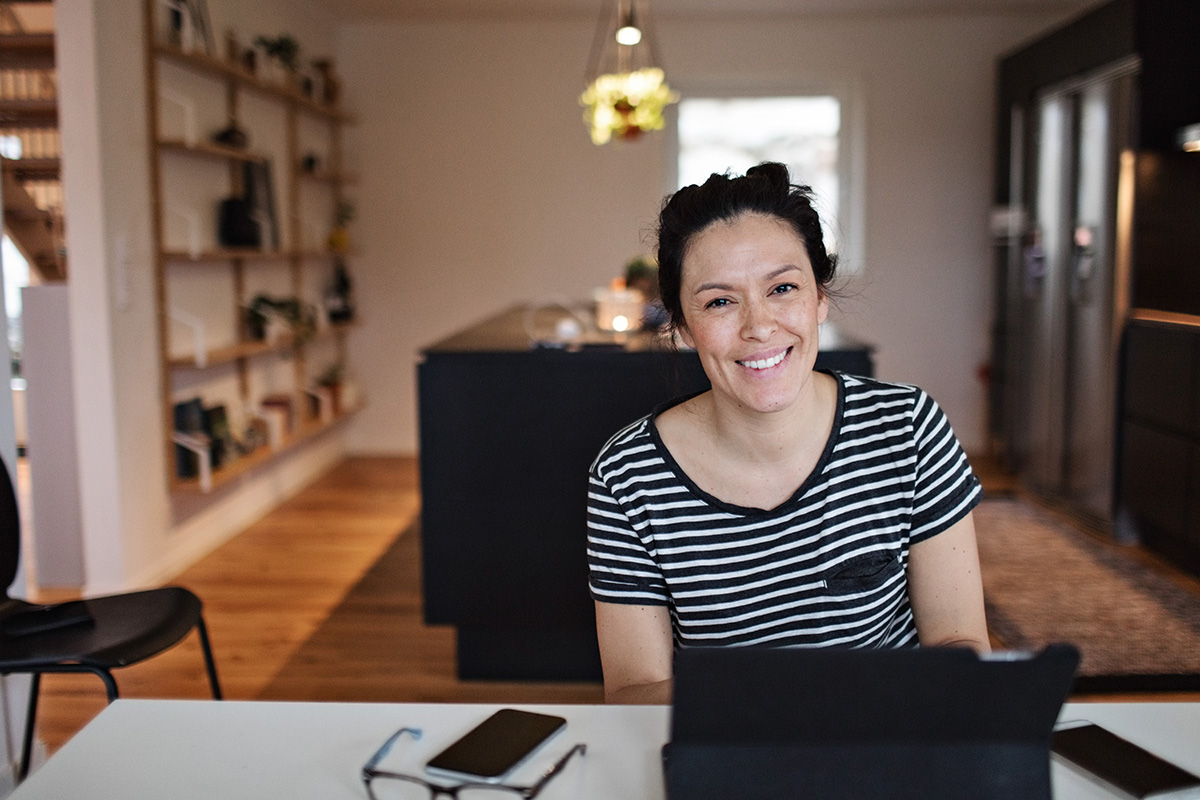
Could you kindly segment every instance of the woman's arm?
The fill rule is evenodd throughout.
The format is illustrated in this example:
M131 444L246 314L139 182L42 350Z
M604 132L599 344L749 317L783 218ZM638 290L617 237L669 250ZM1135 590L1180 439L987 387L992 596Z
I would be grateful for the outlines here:
M983 593L973 517L969 514L948 529L911 546L907 571L908 591L920 642L924 646L957 645L970 647L983 654L990 651L984 608Z
M669 612L666 606L645 606L598 602L595 603L599 646L602 664L606 702L634 704L669 704L671 700L673 661L673 644Z

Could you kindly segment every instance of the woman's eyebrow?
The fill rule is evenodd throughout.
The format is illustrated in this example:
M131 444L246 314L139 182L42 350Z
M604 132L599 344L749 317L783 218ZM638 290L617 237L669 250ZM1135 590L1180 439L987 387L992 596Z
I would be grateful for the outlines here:
M695 291L695 295L706 291L713 290L729 291L733 288L731 285L717 282L711 282L700 285ZM781 275L791 271L798 271L801 269L796 265L788 264L777 268L764 276L764 280L773 280Z

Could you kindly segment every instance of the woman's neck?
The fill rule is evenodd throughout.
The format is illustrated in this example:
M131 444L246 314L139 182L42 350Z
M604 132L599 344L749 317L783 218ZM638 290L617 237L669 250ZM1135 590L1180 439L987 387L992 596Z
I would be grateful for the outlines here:
M836 379L824 373L814 371L791 407L775 412L759 412L749 411L732 400L711 392L703 396L706 402L703 411L715 441L726 455L743 463L769 464L792 462L802 452L812 450L815 442L818 455L828 438L836 411L838 389Z
M669 410L660 416L658 426L663 441L683 471L703 490L723 501L745 507L771 509L783 503L801 487L818 464L827 444L836 416L838 388L837 380L823 373L813 373L810 395L802 395L804 401L772 414L748 414L742 408L723 406L720 398L710 392Z

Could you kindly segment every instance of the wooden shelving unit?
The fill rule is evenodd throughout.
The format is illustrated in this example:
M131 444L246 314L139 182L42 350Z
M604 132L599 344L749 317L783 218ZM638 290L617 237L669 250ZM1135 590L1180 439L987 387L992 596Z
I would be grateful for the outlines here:
M277 336L266 342L248 339L241 323L251 277L257 269L286 269L293 297L304 299L305 269L343 255L301 243L302 192L326 192L333 209L344 200L343 189L355 179L342 168L341 129L355 119L343 109L318 102L290 85L264 81L238 64L196 51L187 52L161 40L158 0L145 0L145 66L148 90L147 123L151 143L150 174L152 185L155 276L163 415L162 427L172 492L208 492L282 456L346 420L362 406L361 398L331 414L328 402L322 414L312 411L309 350L321 342L333 340L334 359L324 365L346 370L346 334L357 325L352 322L319 326L316 334L298 339L292 335ZM291 360L291 431L212 470L205 481L177 476L174 409L182 394L200 394L207 376L227 375L230 364L236 369L239 405L256 408L254 373L273 357ZM225 171L230 197L242 193L242 173L248 163L282 165L283 189L276 201L280 247L272 249L228 248L212 240L184 249L166 242L166 205L183 190L165 181L163 161L183 158L199 163L190 169ZM168 62L206 80L188 82L191 91L210 82L213 95L202 98L212 104L223 101L228 122L246 128L245 104L260 104L274 110L255 109L259 114L279 114L284 132L284 150L234 148L188 131L188 136L164 136L160 129L160 65ZM232 343L181 356L171 340L172 302L180 301L179 292L171 289L171 274L185 268L202 282L205 275L232 283L237 307L232 310L239 326ZM304 170L299 152L301 126L328 126L322 168ZM177 390L178 380L186 375L185 391Z

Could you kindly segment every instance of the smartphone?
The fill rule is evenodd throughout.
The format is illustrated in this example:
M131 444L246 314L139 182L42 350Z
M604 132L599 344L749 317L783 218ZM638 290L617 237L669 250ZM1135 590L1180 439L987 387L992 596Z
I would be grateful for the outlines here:
M543 744L566 727L566 719L561 717L506 708L496 712L430 760L425 767L429 773L459 780L499 781L522 763Z
M1100 726L1087 722L1065 723L1053 733L1052 752L1097 780L1135 798L1185 798L1200 797L1200 778Z

